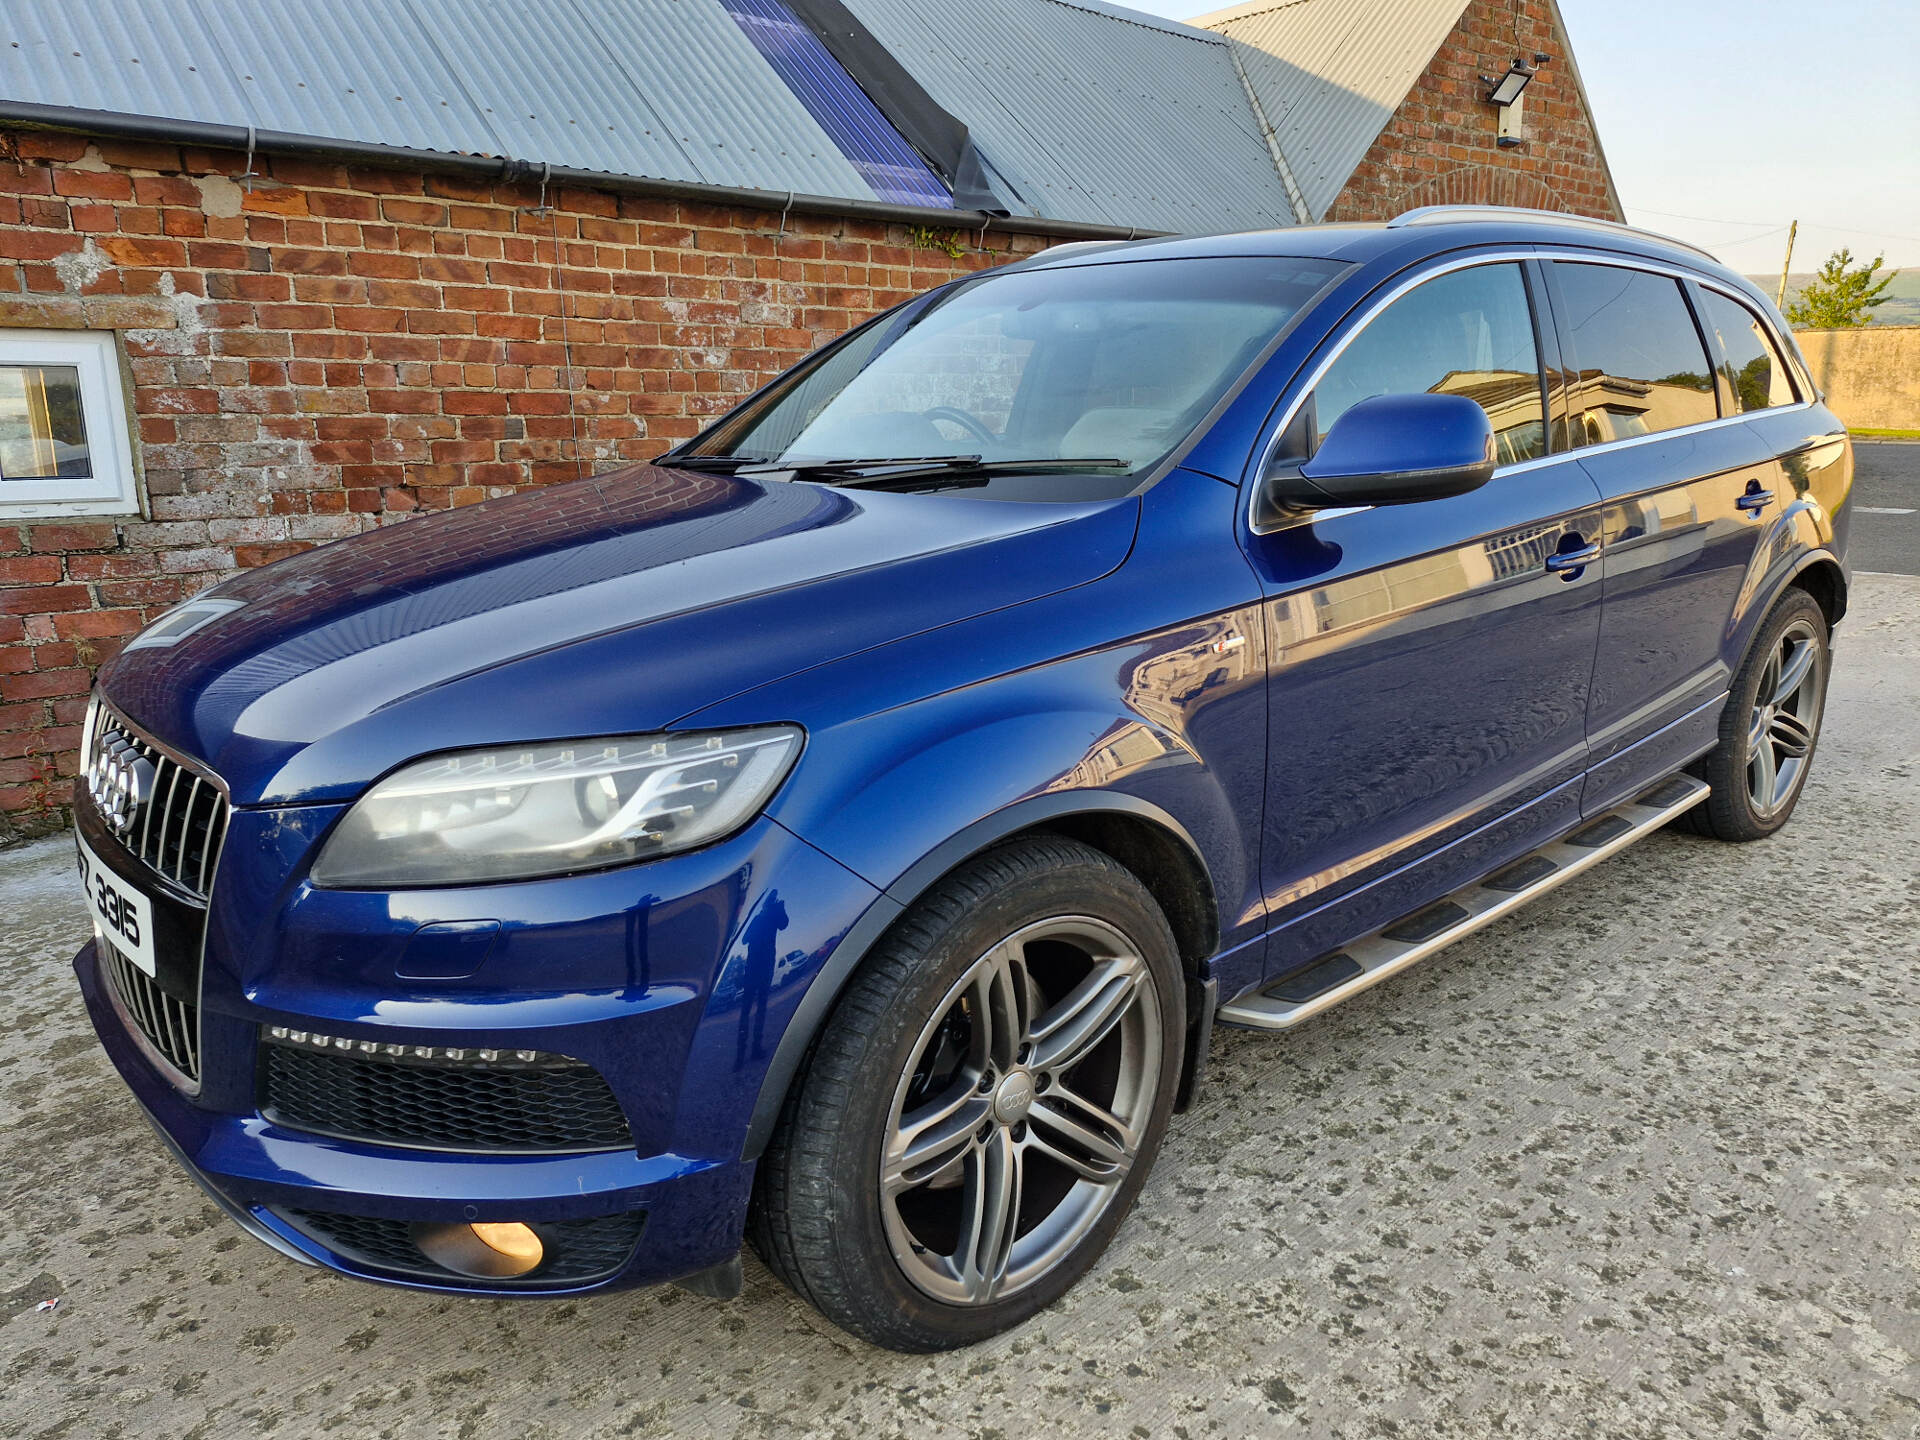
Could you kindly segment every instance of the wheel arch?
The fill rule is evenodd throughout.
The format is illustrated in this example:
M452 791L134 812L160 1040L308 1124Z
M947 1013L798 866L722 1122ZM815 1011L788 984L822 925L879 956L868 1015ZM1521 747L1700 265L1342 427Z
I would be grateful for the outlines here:
M1807 591L1821 607L1830 630L1843 618L1847 610L1848 590L1846 577L1841 565L1828 554L1816 553L1805 558L1789 579L1787 588L1798 588Z
M848 930L806 992L776 1047L753 1110L741 1154L743 1159L757 1159L770 1139L788 1095L835 1003L865 958L919 896L976 855L1031 835L1048 834L1074 839L1110 856L1139 879L1167 915L1188 980L1197 983L1204 963L1219 946L1219 919L1214 885L1193 836L1168 812L1135 796L1109 791L1073 791L1030 797L971 824L910 866ZM1190 1087L1199 1057L1191 1045L1184 1061L1183 1090Z

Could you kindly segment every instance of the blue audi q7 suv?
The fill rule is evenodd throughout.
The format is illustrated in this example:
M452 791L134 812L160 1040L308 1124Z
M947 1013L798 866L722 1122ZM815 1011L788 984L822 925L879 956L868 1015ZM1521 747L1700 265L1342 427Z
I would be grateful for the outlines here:
M1064 248L921 295L832 343L657 462L414 521L243 574L162 616L103 671L87 728L76 823L95 932L75 966L100 1041L177 1159L240 1226L292 1259L440 1293L558 1295L673 1280L711 1296L738 1290L742 1241L839 1325L880 1345L923 1351L970 1343L1029 1317L1087 1272L1137 1197L1170 1119L1196 1091L1216 1022L1281 1031L1391 975L1673 820L1729 842L1768 836L1789 818L1817 744L1833 627L1845 610L1850 445L1765 296L1697 251L1620 227L1526 212L1433 210L1374 225Z

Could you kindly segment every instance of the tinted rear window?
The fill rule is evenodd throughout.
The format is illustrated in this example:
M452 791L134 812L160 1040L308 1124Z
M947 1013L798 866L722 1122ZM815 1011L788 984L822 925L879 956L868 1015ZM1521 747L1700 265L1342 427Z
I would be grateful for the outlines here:
M1722 368L1733 394L1737 412L1746 413L1795 403L1797 399L1788 372L1761 321L1741 303L1719 292L1703 289L1705 315L1717 331L1724 359Z
M1678 281L1669 277L1616 266L1560 262L1555 267L1565 314L1561 321L1570 341L1573 378L1568 395L1575 441L1592 445L1714 420L1718 415L1710 361Z

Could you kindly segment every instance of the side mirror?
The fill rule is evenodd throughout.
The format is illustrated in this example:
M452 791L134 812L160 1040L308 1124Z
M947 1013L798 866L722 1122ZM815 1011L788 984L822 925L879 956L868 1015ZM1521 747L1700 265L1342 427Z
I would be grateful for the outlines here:
M1271 507L1305 509L1405 503L1459 495L1484 485L1495 471L1495 439L1486 413L1478 403L1464 395L1421 393L1375 396L1351 406L1337 420L1312 457L1305 462L1277 467L1265 478L1265 499Z

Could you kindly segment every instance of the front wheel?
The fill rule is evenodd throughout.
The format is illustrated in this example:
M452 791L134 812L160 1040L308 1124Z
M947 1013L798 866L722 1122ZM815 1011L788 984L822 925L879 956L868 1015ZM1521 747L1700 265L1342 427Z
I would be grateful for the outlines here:
M1830 665L1829 632L1821 606L1805 591L1791 588L1764 620L1734 681L1722 719L1720 744L1695 767L1712 788L1706 801L1687 813L1686 820L1697 832L1728 841L1749 841L1770 835L1786 824L1802 791L1819 736Z
M1184 987L1175 943L1164 917L1136 877L1105 855L1071 841L1036 837L986 853L943 881L900 922L837 1003L760 1166L754 1242L771 1267L836 1323L873 1343L908 1352L973 1344L1020 1322L1062 1294L1095 1262L1136 1197L1168 1121L1182 1058Z

